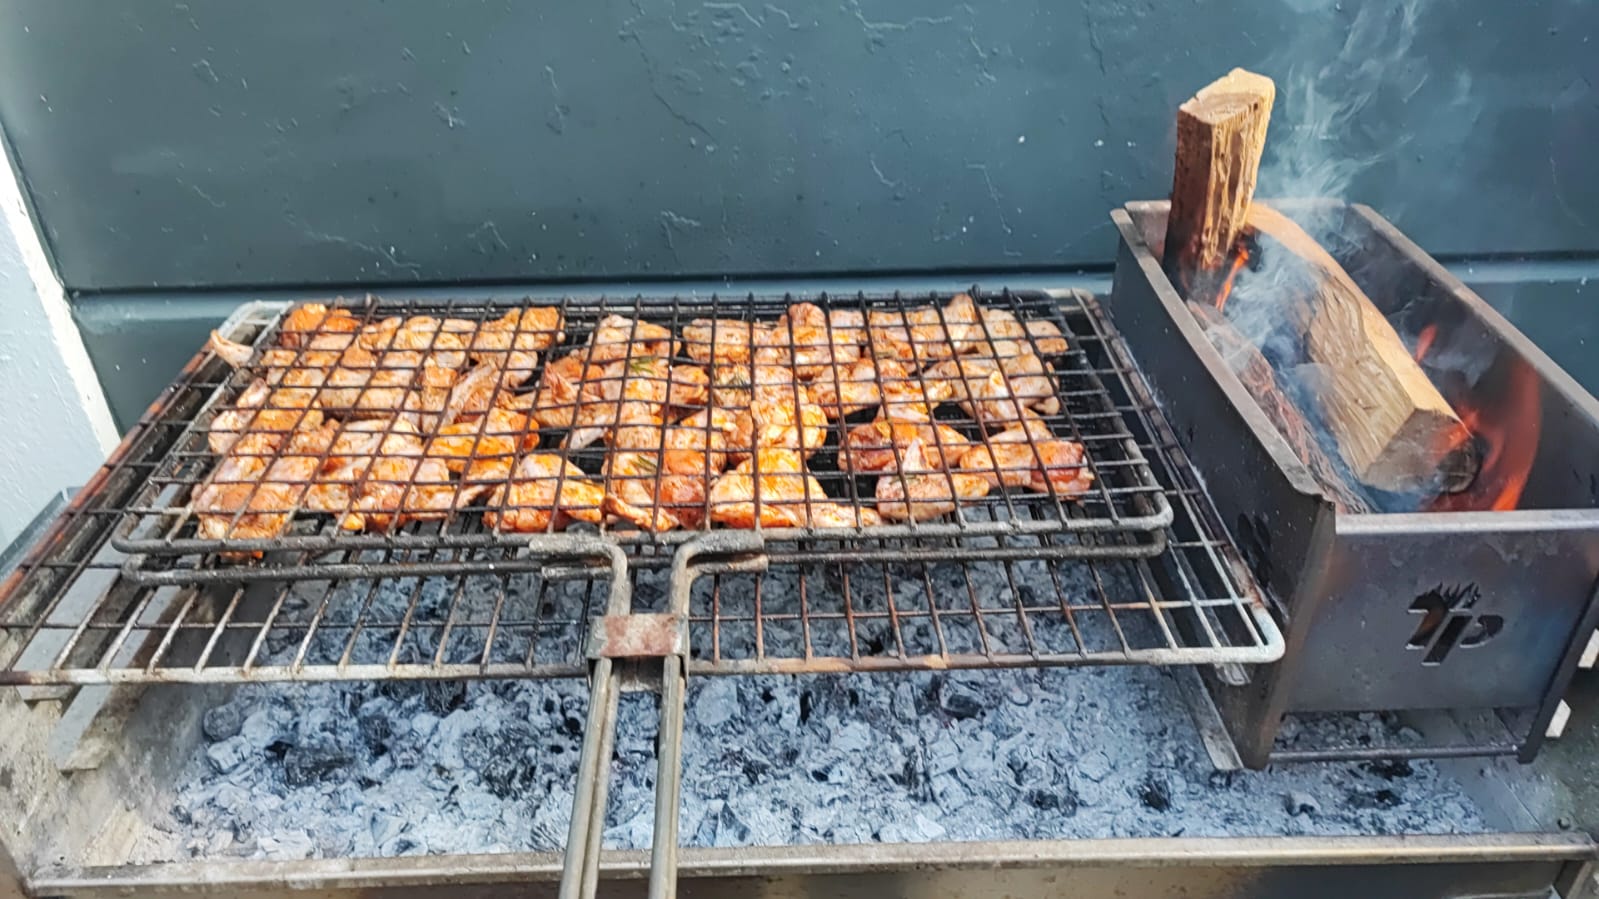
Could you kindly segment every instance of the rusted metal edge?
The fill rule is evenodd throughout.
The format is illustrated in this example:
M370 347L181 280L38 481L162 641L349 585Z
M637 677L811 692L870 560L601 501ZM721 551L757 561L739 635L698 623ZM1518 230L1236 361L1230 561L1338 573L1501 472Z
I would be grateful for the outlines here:
M1256 868L1339 865L1545 863L1586 865L1599 857L1599 847L1587 834L1568 832L1525 832L1489 834L1388 836L1162 837L916 844L876 844L682 849L679 872L694 879L748 875L839 874L925 870L990 870L1111 865L1146 868L1238 866ZM323 890L347 895L380 888L554 881L561 872L559 852L381 858L312 859L300 861L177 862L119 866L46 868L29 883L39 895L112 897L139 894L195 895L200 885L221 896L248 890ZM597 870L608 881L641 879L648 874L648 852L606 851Z

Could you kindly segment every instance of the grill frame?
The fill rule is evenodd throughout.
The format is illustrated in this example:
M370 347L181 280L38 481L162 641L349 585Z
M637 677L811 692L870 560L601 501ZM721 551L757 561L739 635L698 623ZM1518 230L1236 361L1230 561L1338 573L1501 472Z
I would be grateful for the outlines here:
M118 519L111 500L138 490L138 478L127 460L162 453L157 427L187 395L175 382L66 510L0 591L0 647L19 638L24 647L33 642L65 600L61 586L90 573L106 583L91 607L53 626L76 641L86 631L130 643L126 630L158 591L175 592L186 610L214 607L224 616L246 591L265 592L267 609L281 608L287 595L333 577L390 580L429 574L460 579L466 569L495 577L588 578L591 597L605 595L594 583L599 571L610 570L610 583L632 590L639 578L662 575L682 554L738 548L739 564L780 567L802 557L815 560L820 539L785 545L770 532L716 530L680 546L619 546L603 538L569 533L523 537L518 546L348 549L336 566L323 564L317 577L292 577L275 565L214 572L212 577L168 583L130 576L130 564L108 538ZM1051 566L1065 559L1091 566L1125 566L1145 588L1172 591L1158 602L1174 609L1229 605L1253 628L1247 641L1166 632L1159 643L1100 652L898 655L853 653L849 660L820 656L756 666L685 660L693 674L1096 664L1187 664L1262 663L1282 656L1283 640L1234 549L1223 539L1213 511L1159 415L1145 412L1127 420L1168 486L1169 508L1182 510L1174 532L1161 531L1161 545L1208 557L1209 577L1232 585L1223 597L1199 595L1163 564L1144 559L1083 561L1084 550L1120 551L1119 546L1074 545L1079 536L1005 535L976 547L924 537L914 542L885 539L838 541L830 563L843 567L865 563L917 563L932 558L965 566L986 559L1004 566L1026 558ZM56 685L63 684L212 683L410 678L582 676L588 666L580 651L541 664L495 665L467 660L440 665L308 662L303 654L291 664L161 666L163 648L180 632L205 645L230 632L257 649L277 619L226 629L203 619L179 625L159 621L138 627L157 653L138 662L118 661L108 652L75 665L23 663L18 649L0 657L0 684ZM568 646L585 646L592 638L594 600L579 614L552 621L514 621L517 626L565 628ZM319 623L329 597L312 595L316 615L285 623L304 632L343 627L348 622ZM1130 371L1131 361L1114 330L1104 330L1105 364ZM1134 373L1127 398L1112 397L1128 408L1152 402ZM250 306L234 317L246 324L275 316L279 308ZM692 639L712 625L693 620L686 593L680 607ZM1102 589L1087 602L1100 612L1115 602ZM492 629L497 620L465 619L455 627ZM448 615L415 623L420 628L450 627ZM1075 295L1106 329L1094 299ZM366 560L370 554L407 556L402 562ZM640 599L632 612L659 611ZM202 354L190 362L190 369L208 364ZM59 640L51 651L67 658ZM104 626L87 626L97 613Z
M1126 395L1130 370L1114 360L1105 369L1083 363L1088 348L1104 346L1104 318L1087 294L1074 291L1056 298L1037 291L1003 291L987 297L973 288L978 304L1032 314L1047 311L1072 344L1052 379L1063 409L1047 419L1055 431L1086 444L1088 466L1099 475L1089 495L1074 501L1002 486L982 501L962 506L954 521L911 522L854 528L756 528L769 541L849 536L876 539L946 538L965 545L951 547L969 558L982 554L973 547L977 538L1062 533L1091 534L1101 539L1081 543L1075 553L1082 558L1152 557L1164 551L1163 534L1174 513L1145 453L1122 423L1127 413L1148 411L1115 404L1109 385ZM146 584L173 584L256 578L323 577L311 553L380 548L428 549L524 545L527 534L491 531L471 514L440 524L411 524L391 533L340 534L332 521L320 523L320 534L289 534L265 540L174 537L189 519L178 517L176 527L165 522L184 510L186 497L203 481L213 456L204 445L209 420L250 380L244 372L229 371L205 351L173 387L208 394L154 467L141 500L133 503L113 537L113 546L132 555L127 573ZM543 355L540 366L579 343L587 332L573 323L581 317L584 328L607 313L657 321L667 319L676 330L696 317L725 317L738 314L769 321L791 303L812 300L826 308L891 308L906 311L923 302L943 302L946 297L857 293L851 296L748 295L744 298L691 302L679 297L618 303L603 296L562 301L568 324L568 339ZM601 533L639 558L648 558L649 548L680 545L710 531L709 526L661 532L602 528ZM507 302L375 305L369 301L362 313L369 319L389 314L485 315L527 304ZM280 307L261 305L235 316L235 335L248 334L257 354L274 340ZM303 554L299 560L266 567L218 563L214 556L225 551L290 551ZM812 468L832 496L845 503L860 495L856 482L864 475L839 468ZM830 424L820 459L836 446L836 428ZM186 462L207 462L204 470L176 476ZM1097 434L1084 429L1090 422L1112 430ZM164 485L174 495L157 499Z

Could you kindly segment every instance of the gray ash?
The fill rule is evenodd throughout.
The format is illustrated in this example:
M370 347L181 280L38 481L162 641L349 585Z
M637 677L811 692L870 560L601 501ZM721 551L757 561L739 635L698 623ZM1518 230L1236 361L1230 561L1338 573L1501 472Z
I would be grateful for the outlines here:
M1303 764L1257 772L1215 773L1195 735L1175 681L1163 671L1141 667L799 677L694 678L688 698L681 824L684 845L715 846L1095 837L1453 832L1482 830L1482 817L1457 784L1430 763ZM141 853L141 860L202 857L301 858L547 850L564 847L587 705L587 686L579 680L496 682L411 682L241 686L202 719L203 742L170 798L171 819ZM605 845L626 848L647 846L651 837L657 712L654 696L629 694L620 705ZM1421 738L1379 715L1289 723L1283 741L1385 744ZM368 611L397 615L419 590L414 580L385 586ZM436 651L437 628L414 628L403 651L425 657ZM587 598L575 589L545 591L566 615L581 615ZM992 641L1013 638L1003 616L984 616L981 625ZM767 609L782 609L782 581L768 578L762 589ZM299 638L270 646L274 664L294 658ZM420 605L445 603L447 590L423 584ZM1008 604L1009 582L982 586L980 594ZM341 644L311 641L312 656L337 658ZM349 621L357 613L334 602L328 619ZM770 629L764 635L768 652L787 652ZM933 639L907 623L906 640ZM721 602L748 601L726 585ZM373 637L372 651L388 653L384 638ZM809 601L822 602L824 592L812 583ZM861 580L856 599L871 602Z

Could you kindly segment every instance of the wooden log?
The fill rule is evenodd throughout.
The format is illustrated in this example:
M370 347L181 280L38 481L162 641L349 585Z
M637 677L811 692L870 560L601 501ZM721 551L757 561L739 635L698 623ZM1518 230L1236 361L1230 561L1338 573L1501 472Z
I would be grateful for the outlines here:
M1476 475L1480 461L1473 435L1415 361L1393 327L1335 259L1298 225L1264 203L1253 203L1245 216L1246 238L1255 243L1262 272L1248 275L1249 287L1240 282L1228 310L1230 314L1267 314L1303 340L1305 361L1319 365L1318 410L1352 476L1370 487L1399 493L1452 492L1467 488Z
M1170 211L1164 243L1163 268L1188 299L1213 304L1238 234L1252 200L1275 93L1271 78L1236 68L1181 105L1177 115L1176 153Z
M1208 338L1247 388L1259 407L1275 429L1287 442L1297 458L1305 465L1325 496L1343 512L1356 513L1370 512L1374 509L1363 492L1324 450L1313 426L1283 388L1270 364L1261 351L1213 307L1190 301L1188 307L1204 329Z

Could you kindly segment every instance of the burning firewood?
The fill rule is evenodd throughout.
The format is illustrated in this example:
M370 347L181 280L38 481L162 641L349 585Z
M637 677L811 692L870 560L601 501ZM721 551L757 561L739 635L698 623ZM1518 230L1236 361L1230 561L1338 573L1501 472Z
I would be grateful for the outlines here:
M1471 485L1480 463L1471 432L1416 362L1394 328L1336 260L1296 223L1265 204L1253 203L1246 216L1246 237L1260 244L1262 253L1289 253L1294 258L1273 267L1286 273L1274 279L1273 314L1302 337L1306 361L1319 365L1324 373L1316 399L1321 415L1349 469L1359 481L1379 489L1400 492L1436 491L1455 492Z
M1217 294L1225 265L1252 199L1275 93L1272 79L1237 68L1180 105L1177 120L1177 149L1171 206L1165 241L1163 267L1189 299L1209 304Z
M1330 445L1310 452L1304 433L1283 433L1331 495L1345 498L1363 493L1316 454L1337 451L1350 478L1369 488L1405 494L1463 490L1475 478L1480 460L1470 431L1417 364L1380 310L1318 241L1281 213L1252 199L1275 90L1270 78L1236 69L1191 98L1179 109L1175 174L1162 265L1189 302L1223 310L1229 320L1247 314L1258 326L1243 330L1218 327L1216 315L1202 319L1214 344L1231 351L1237 373L1257 378L1254 386L1268 391L1261 404L1281 430L1294 431L1294 421L1319 420ZM1263 333L1287 335L1295 357L1269 359L1280 371L1311 363L1318 368L1317 386L1308 402L1315 407L1287 417L1285 410L1292 402L1277 385L1262 382L1253 356L1236 352L1239 341L1260 340ZM1252 248L1268 261L1272 274L1255 279L1246 299L1233 278L1249 281L1244 248ZM1251 308L1237 313L1240 301Z

